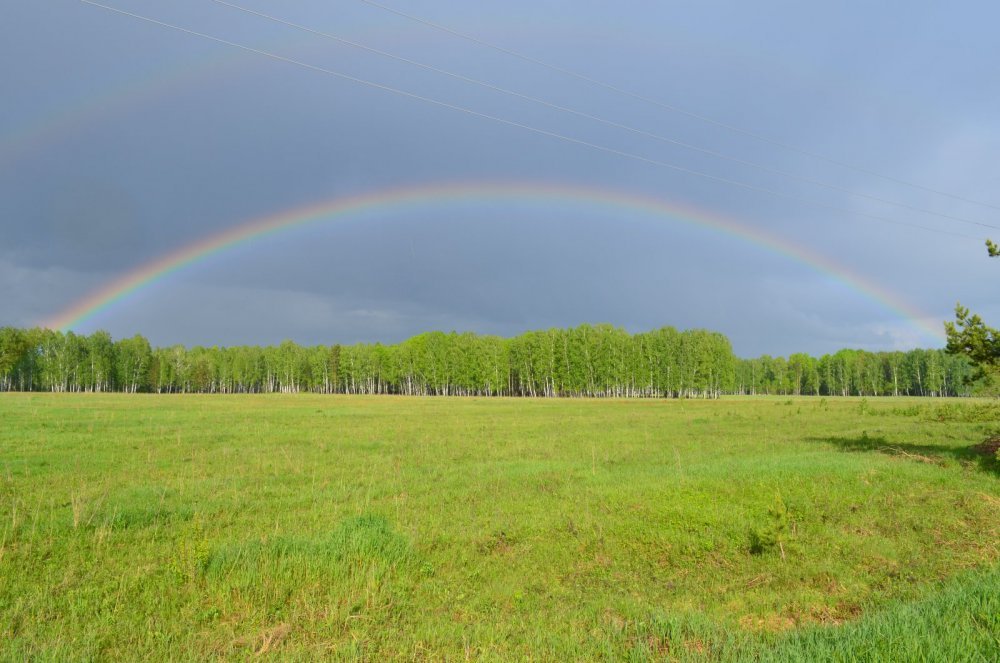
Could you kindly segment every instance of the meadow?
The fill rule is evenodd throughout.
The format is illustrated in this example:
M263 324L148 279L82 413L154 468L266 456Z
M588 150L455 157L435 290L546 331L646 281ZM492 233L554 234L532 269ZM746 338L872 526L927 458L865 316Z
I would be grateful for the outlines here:
M888 398L728 398L709 400L488 399L295 395L125 395L0 393L0 660L25 661L257 659L605 660L891 660L994 661L1000 654L1000 467L973 447L1000 429L1000 406L994 401Z

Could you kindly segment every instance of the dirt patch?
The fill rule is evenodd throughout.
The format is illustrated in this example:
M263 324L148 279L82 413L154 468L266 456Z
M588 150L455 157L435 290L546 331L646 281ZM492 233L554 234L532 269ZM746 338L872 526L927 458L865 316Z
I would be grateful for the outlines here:
M275 649L292 631L292 627L285 622L274 627L267 629L260 634L244 636L233 641L233 646L243 648L248 647L253 649L255 656L262 656Z
M260 644L255 653L256 656L261 656L279 645L292 630L291 626L287 624L281 624L262 633L259 639Z
M655 655L661 658L664 658L668 656L670 652L670 640L666 638L655 635L648 635L646 641L650 652Z
M923 463L939 465L944 465L941 459L917 453L911 453L899 447L889 446L883 446L878 450L889 455L903 457Z
M603 615L603 621L612 627L615 631L620 632L624 630L628 622L624 617L610 609L606 608Z
M744 630L754 632L764 632L777 633L789 630L796 626L795 620L790 617L774 614L761 616L755 615L746 615L740 618L739 623Z
M502 555L510 553L514 548L517 541L515 537L508 533L502 530L493 534L478 544L479 551L483 554L498 554Z
M973 446L972 450L982 455L995 458L1000 450L1000 435L995 435L988 438L978 445Z
M708 648L704 642L700 639L690 639L684 641L684 648L689 652L701 655L707 654Z

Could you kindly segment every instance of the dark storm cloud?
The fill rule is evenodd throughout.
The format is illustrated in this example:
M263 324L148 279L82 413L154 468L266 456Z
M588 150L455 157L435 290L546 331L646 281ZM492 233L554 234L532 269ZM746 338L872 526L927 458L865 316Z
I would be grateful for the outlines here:
M532 126L814 201L792 200L626 159L343 81L74 3L17 6L0 28L0 59L18 63L0 74L0 129L0 284L18 294L4 299L0 323L26 324L59 310L94 286L154 257L246 220L317 201L395 186L455 181L546 181L630 191L691 205L772 233L824 256L943 320L957 298L996 318L995 270L976 241L937 235L849 214L844 209L980 236L984 229L814 186L621 131L383 59L197 0L158 6L123 0L117 6ZM123 334L142 331L158 342L228 342L395 340L433 327L511 334L529 328L606 321L639 330L664 324L715 328L728 333L741 353L831 350L844 345L875 348L928 343L897 315L788 258L711 233L553 208L509 210L433 210L288 234L198 265L85 324ZM987 66L1000 54L984 17L996 10L985 2L967 10L853 3L830 7L711 2L682 6L640 2L627 8L576 3L446 4L402 8L637 91L832 157L976 199L989 199L999 180L997 90ZM994 210L839 167L604 91L353 2L272 4L247 1L246 5L421 61L653 132L872 196L1000 225Z

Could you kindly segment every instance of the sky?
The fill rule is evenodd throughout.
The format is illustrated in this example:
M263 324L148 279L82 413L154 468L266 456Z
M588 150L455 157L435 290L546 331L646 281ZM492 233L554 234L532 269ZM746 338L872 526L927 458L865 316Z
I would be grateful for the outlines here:
M264 218L362 196L388 201L400 190L487 189L497 194L374 205L361 212L331 215L210 253L66 323L79 334L106 328L117 338L141 332L156 345L395 342L431 329L510 335L533 329L606 322L637 332L667 325L723 331L741 356L827 353L846 347L885 350L942 346L941 329L958 300L991 321L1000 321L996 261L987 259L983 239L1000 236L1000 85L996 3L697 1L612 3L562 0L482 2L379 0L380 4L425 20L421 23L362 0L233 0L232 4L482 83L478 85L208 0L100 0L107 5L230 42L221 43L73 0L11 2L0 25L0 327L66 322L66 312L164 257ZM504 48L507 53L432 27L426 21ZM558 197L525 195L532 188L579 192ZM658 211L627 203L653 200Z

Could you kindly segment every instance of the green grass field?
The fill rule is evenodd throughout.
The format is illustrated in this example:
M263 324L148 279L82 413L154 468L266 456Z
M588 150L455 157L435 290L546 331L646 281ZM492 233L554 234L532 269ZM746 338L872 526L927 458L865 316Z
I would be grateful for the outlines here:
M727 399L716 401L495 400L287 396L159 396L4 394L0 396L0 659L13 660L362 659L888 660L995 661L1000 654L1000 473L995 460L970 449L1000 427L1000 405L988 402L892 399Z

